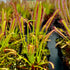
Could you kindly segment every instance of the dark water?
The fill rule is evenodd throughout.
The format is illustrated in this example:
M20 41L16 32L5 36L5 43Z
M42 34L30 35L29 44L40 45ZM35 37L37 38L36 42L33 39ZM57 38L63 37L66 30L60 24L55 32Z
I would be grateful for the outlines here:
M54 66L55 64L55 69L53 70L65 70L62 62L58 55L58 51L55 47L56 41L55 43L56 38L60 37L55 33L53 33L50 37L51 41L49 42L48 43L48 47L50 51L51 55L49 61L53 62ZM50 70L52 70L51 67L50 65Z

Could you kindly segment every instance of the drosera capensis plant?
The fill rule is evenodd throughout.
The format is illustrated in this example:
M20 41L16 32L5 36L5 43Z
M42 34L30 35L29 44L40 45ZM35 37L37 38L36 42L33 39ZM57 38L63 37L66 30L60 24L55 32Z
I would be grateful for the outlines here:
M69 64L70 60L70 12L69 14L70 7L68 7L68 5L67 0L57 0L56 5L57 3L57 8L59 8L61 10L60 13L59 13L62 18L60 21L63 26L64 26L65 30L61 28L62 29L59 29L55 27L54 28L57 33L62 36L62 39L58 38L60 39L57 39L57 43L56 46L57 48L59 44L59 48L60 47L63 54L64 57L65 55L66 59L65 61L68 67L69 66L70 67L70 62ZM66 60L67 60L67 61L66 62ZM69 69L70 69L70 68L69 68Z
M42 41L40 41L41 39L38 38L39 37L39 33L41 33L39 32L40 31L40 29L38 30L38 27L37 27L38 26L38 22L39 22L40 25L40 20L41 20L41 13L40 14L39 13L42 9L41 9L41 4L38 3L36 4L36 8L35 8L34 17L37 16L39 19L37 19L38 20L38 22L37 21L36 22L34 21L36 18L33 19L33 32L31 32L29 33L29 29L27 24L27 42L25 40L23 40L24 42L23 42L25 44L25 46L27 46L27 47L24 47L26 50L25 52L24 49L22 50L23 52L21 54L24 54L25 53L27 57L26 59L28 58L28 61L27 61L29 65L31 66L30 68L41 68L41 69L46 69L38 65L35 64L40 64L41 61L42 61L43 58L41 52L45 52L42 50L42 45L45 38L45 42L47 40L48 36L50 36L52 32L53 32L54 30L50 32L49 34L47 35L47 39L46 36L44 35L45 36L44 39ZM48 62L46 61L41 65L46 64ZM23 18L21 18L23 24ZM35 15L36 14L38 13L38 15ZM28 22L29 24L30 22ZM36 23L35 25L34 23ZM38 39L40 40L38 41ZM31 52L31 50L33 51ZM41 42L41 45L40 42ZM38 5L40 5L38 6ZM38 10L38 9L40 9ZM23 36L24 37L24 35ZM31 57L33 57L31 58ZM31 62L29 63L29 62ZM50 62L50 63L52 63ZM37 12L36 11L37 11ZM40 16L40 17L39 16ZM38 31L38 32L37 31ZM23 32L24 33L24 32ZM42 35L41 35L42 36ZM39 44L40 44L40 45ZM43 48L44 49L44 48ZM46 51L46 50L45 50ZM44 59L45 60L45 59ZM31 65L30 64L31 64Z
M2 23L4 26L1 25L2 29L1 31L3 31L0 33L5 33L4 36L2 34L0 34L0 46L1 44L0 50L1 54L0 52L1 55L0 58L1 56L0 61L0 68L3 70L5 68L12 69L16 69L14 68L18 69L33 70L41 70L39 69L44 70L48 70L48 64L51 64L53 70L54 68L54 64L52 62L48 61L46 56L48 52L48 49L45 49L47 44L47 41L50 39L48 39L50 36L54 31L54 30L51 31L47 34L46 34L53 20L59 11L60 10L55 11L54 13L42 28L41 28L43 16L44 16L44 10L41 4L41 2L36 2L35 9L34 11L32 20L25 20L27 25L27 36L25 33L24 22L24 18L22 16L21 17L17 11L16 7L12 1L11 3L14 9L14 14L15 18L13 18L13 21L12 19L10 25L9 30L7 30L7 26L4 25L7 23L3 23L3 22ZM33 28L33 29L32 31L29 25L29 24L31 24ZM5 21L5 20L6 19L2 20L3 21ZM4 14L5 13L1 14L4 15ZM4 18L3 16L2 19ZM30 29L30 33L29 31ZM45 29L45 33L44 31ZM1 37L3 36L3 38ZM19 52L20 50L20 54ZM19 49L20 48L22 49Z

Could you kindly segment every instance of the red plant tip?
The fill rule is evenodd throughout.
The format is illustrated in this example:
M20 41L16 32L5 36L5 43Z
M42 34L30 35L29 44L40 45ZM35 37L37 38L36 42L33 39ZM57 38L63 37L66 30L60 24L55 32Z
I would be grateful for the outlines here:
M4 50L5 53L8 51L6 50L5 49L8 49L8 47L6 47Z
M28 53L32 52L33 54L34 50L34 45L29 44L28 47Z
M3 51L6 53L6 50Z
M62 23L62 19L57 22Z
M65 0L63 0L63 3L65 3Z
M54 32L55 32L55 29L51 30Z
M53 28L54 32L56 32L56 27L54 25Z
M28 24L30 25L30 21Z
M55 29L55 26L53 26L53 29Z
M56 11L59 10L57 11L61 11L61 9L57 8L59 9L54 10Z
M4 34L5 35L6 35L5 31Z
M10 1L11 6L12 5L12 1Z

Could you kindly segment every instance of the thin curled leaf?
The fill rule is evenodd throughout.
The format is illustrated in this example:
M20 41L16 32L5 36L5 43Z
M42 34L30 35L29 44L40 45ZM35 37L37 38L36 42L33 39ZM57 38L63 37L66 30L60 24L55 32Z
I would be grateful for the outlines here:
M62 43L62 41L58 41L60 42L56 43L55 47L56 47Z
M53 70L54 68L54 64L53 63L49 61L49 65L50 63L52 67Z
M55 27L52 27L55 29L55 33L56 32L60 35L66 39L68 38Z
M67 1L65 0L63 0L62 5L63 3L64 11L66 14L68 20L70 21L70 17L69 12L67 5Z
M61 46L61 49L65 48L67 45L66 43L65 45Z
M13 49L4 49L4 52L12 52L16 53L17 52Z

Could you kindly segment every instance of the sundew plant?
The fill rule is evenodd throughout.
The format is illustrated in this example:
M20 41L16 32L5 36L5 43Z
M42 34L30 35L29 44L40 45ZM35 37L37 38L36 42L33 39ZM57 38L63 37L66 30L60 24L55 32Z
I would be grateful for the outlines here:
M16 70L20 69L24 70L22 69L29 70L48 70L48 64L51 64L52 68L53 70L54 68L54 66L52 62L48 61L46 55L50 54L49 53L49 51L50 50L46 49L47 45L47 41L50 39L47 39L51 36L50 35L56 30L54 29L48 33L47 34L48 29L50 26L53 20L59 11L59 9L57 9L46 23L41 29L41 27L42 23L45 10L44 9L41 3L42 2L36 2L35 7L33 13L32 19L31 20L27 20L25 17L25 19L19 14L15 5L12 1L10 3L13 9L13 13L12 11L13 16L10 19L10 23L8 28L8 24L7 21L9 20L6 20L7 16L5 11L4 10L3 8L1 15L2 13L1 19L2 17L0 24L1 22L0 29L0 55L1 53L0 58L0 69L2 70L6 69L8 70L12 70L16 69ZM25 27L24 23L26 23L27 27L27 32L26 30ZM26 34L25 34L25 30L26 32L28 33ZM31 27L32 25L32 29Z

